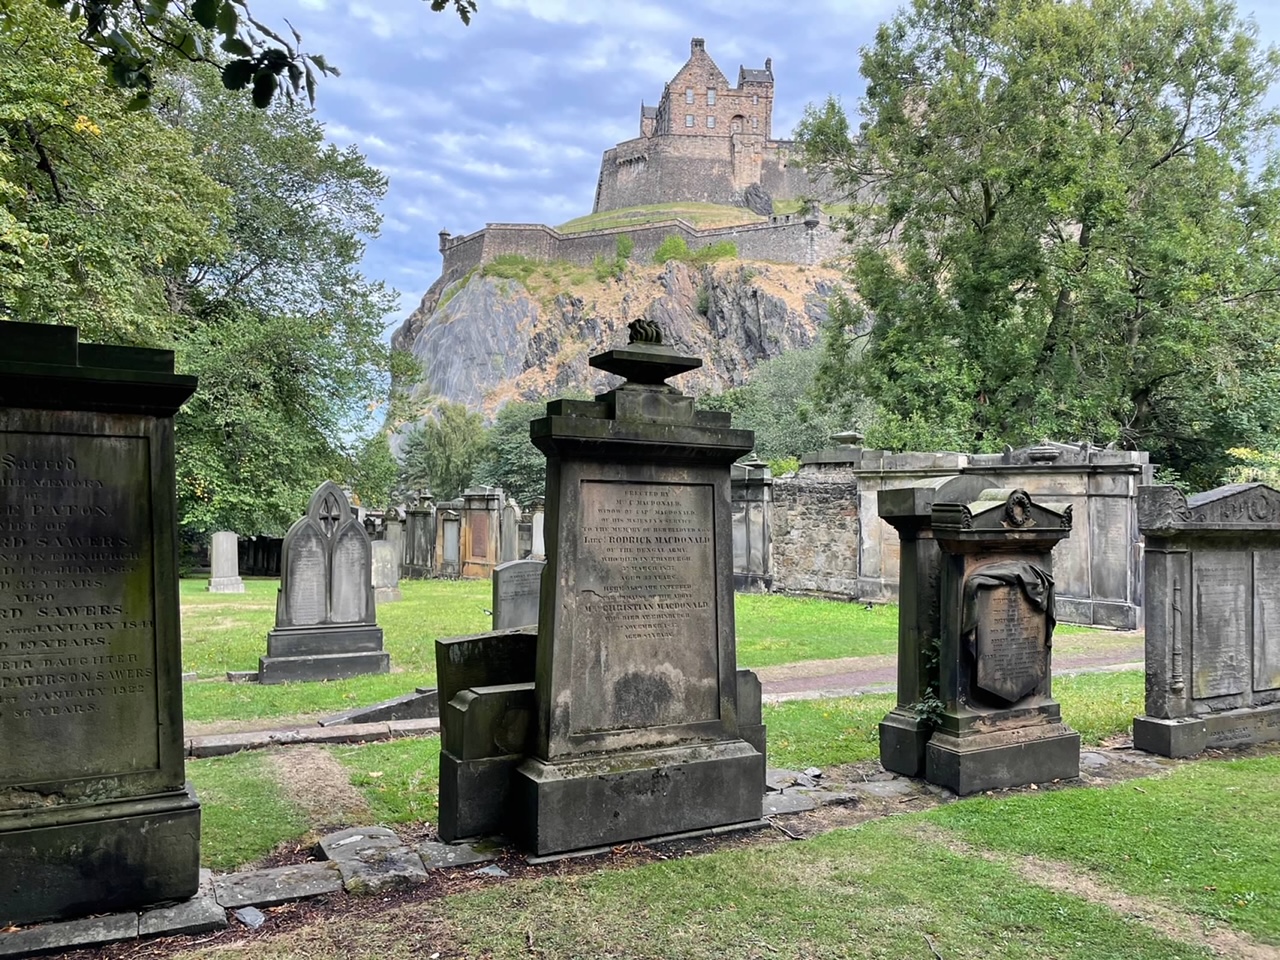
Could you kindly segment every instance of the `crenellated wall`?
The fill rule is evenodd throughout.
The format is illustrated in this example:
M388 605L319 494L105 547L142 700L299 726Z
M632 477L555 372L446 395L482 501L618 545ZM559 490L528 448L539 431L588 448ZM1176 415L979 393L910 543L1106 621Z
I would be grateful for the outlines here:
M504 254L514 254L540 261L562 260L586 266L592 264L596 257L612 258L616 255L618 236L629 236L634 244L632 260L648 263L662 242L671 235L683 236L691 251L726 241L735 243L740 259L815 265L839 256L844 248L841 234L827 215L779 215L762 222L700 230L681 218L645 224L564 234L546 225L495 223L456 239L441 231L442 276L446 284L457 281L474 269Z

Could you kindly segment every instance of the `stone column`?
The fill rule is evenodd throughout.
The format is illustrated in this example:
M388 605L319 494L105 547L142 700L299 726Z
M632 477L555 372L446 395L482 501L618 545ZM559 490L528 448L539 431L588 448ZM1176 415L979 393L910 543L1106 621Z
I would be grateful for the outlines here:
M238 570L239 554L239 545L237 533L222 531L213 534L211 545L211 577L207 586L208 592L241 593L245 592L245 587Z
M16 924L135 910L160 902L185 900L196 893L199 881L200 808L185 780L173 416L196 388L196 379L174 374L172 352L79 343L76 327L0 321L0 446L3 456L0 514L6 518L4 572L0 576L0 609L7 624L39 625L62 649L39 657L17 629L0 632L0 677L16 682L0 690L0 744L5 745L0 790L0 921ZM46 695L33 702L30 690Z
M505 563L519 559L519 525L521 517L520 508L513 498L509 498L502 509L501 517L500 544L500 553L501 561Z
M545 508L545 501L541 498L534 501L531 524L531 559L545 559L546 551L544 528Z
M750 431L731 429L729 414L694 410L693 400L665 384L667 378L700 366L702 362L653 343L636 343L591 358L590 364L627 380L593 402L557 400L530 426L533 443L548 456L548 566L540 612L535 697L536 729L530 756L517 768L512 785L512 831L528 849L545 854L751 821L761 817L764 757L744 736L740 724L735 645L729 465L754 445ZM637 321L632 330L646 336L645 321Z
M926 749L926 778L959 794L1078 777L1080 736L1061 722L1059 705L1051 696L1051 648L1055 618L1052 550L1071 533L1070 505L1061 512L1033 502L1024 490L989 490L974 503L933 503L932 528L941 553L939 682L941 709Z

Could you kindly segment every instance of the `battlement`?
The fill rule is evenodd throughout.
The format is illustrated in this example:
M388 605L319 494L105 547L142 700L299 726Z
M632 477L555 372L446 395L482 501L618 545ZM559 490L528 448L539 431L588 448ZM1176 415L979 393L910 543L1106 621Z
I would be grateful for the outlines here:
M841 255L842 237L829 216L817 210L807 213L774 216L760 222L703 229L679 218L631 226L608 227L566 234L543 224L490 223L481 229L456 238L443 229L440 233L440 250L443 260L442 280L446 286L500 256L514 254L540 261L564 261L590 267L597 257L614 258L619 235L629 236L634 244L631 260L650 263L660 244L670 235L682 236L692 251L725 241L734 242L742 259L815 265Z

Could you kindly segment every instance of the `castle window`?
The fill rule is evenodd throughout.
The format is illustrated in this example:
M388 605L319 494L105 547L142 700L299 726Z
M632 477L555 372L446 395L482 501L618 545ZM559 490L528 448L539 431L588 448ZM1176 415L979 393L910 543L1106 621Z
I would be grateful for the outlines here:
M716 119L714 115L708 115L706 119L706 124L707 128L714 128Z
M758 117L752 117L751 121L752 129L754 130L758 130Z
M694 92L692 88L686 88L685 95L685 99L686 103L691 104L695 102L694 97Z
M695 123L695 119L693 115L685 115L685 127L694 127Z
M716 102L716 92L714 88L707 88L707 106L713 106Z
M758 105L759 101L759 97L758 94L753 94L752 101L753 105Z

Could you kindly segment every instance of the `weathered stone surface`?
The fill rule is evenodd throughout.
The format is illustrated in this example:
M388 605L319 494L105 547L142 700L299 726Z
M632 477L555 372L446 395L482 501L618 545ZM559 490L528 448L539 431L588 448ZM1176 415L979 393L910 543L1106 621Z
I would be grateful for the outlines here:
M76 948L94 946L136 938L139 931L138 913L131 912L84 919L46 924L12 932L0 932L0 957L20 957Z
M208 585L209 592L233 593L243 593L245 588L238 569L239 549L237 535L233 532L222 531L213 534L210 548L211 566L211 575Z
M250 906L266 907L341 891L343 879L335 862L314 862L267 869L221 874L214 878L214 887L218 903L227 908Z
M396 602L403 598L399 587L401 543L388 540L372 542L372 579L376 603Z
M322 838L319 844L326 857L336 863L341 873L345 890L354 895L370 895L382 892L407 888L425 880L427 874L420 856L404 845L393 831L379 827L358 827L341 831Z
M139 936L153 936L192 935L225 928L228 924L226 912L215 897L212 873L207 870L201 870L199 888L196 896L189 900L173 905L143 912L139 919Z
M439 716L438 692L433 688L400 696L368 707L350 710L320 720L319 725L324 727L408 720L431 719Z
M269 632L267 656L260 659L259 683L336 679L389 671L389 656L382 650L383 634L376 624L376 610L371 568L372 548L367 532L353 515L346 493L333 481L326 481L312 494L306 514L292 525L284 540L275 630ZM398 560L393 573L398 582Z
M437 639L435 647L437 678L441 708L462 690L471 687L527 682L535 677L537 634L524 627L461 637Z
M266 923L267 917L262 911L252 906L246 906L233 911L234 916L243 924L250 929L259 929Z
M6 578L0 609L6 627L0 639L0 743L5 747L0 783L0 926L132 909L192 896L198 885L199 806L185 786L181 714L180 636L175 551L173 413L195 388L194 378L173 375L173 354L164 351L80 344L74 327L2 322L0 326L0 455L0 509ZM13 696L17 689L43 691L39 700Z
M423 842L417 849L427 870L447 868L490 861L496 858L496 853L480 850L468 844L454 844L430 842Z
M773 199L765 189L758 183L753 183L746 188L743 195L743 202L746 207L758 215L767 217L773 215Z
M769 816L782 815L809 811L817 808L818 804L814 799L801 793L770 793L763 798L763 816Z
M1190 756L1210 746L1227 746L1280 739L1280 539L1280 493L1262 484L1235 484L1185 498L1173 487L1153 486L1139 488L1139 518L1146 538L1146 716L1134 720L1135 747L1169 756Z
M543 572L546 566L545 561L529 559L504 562L494 568L492 580L492 599L493 629L498 630L528 626L536 628Z

